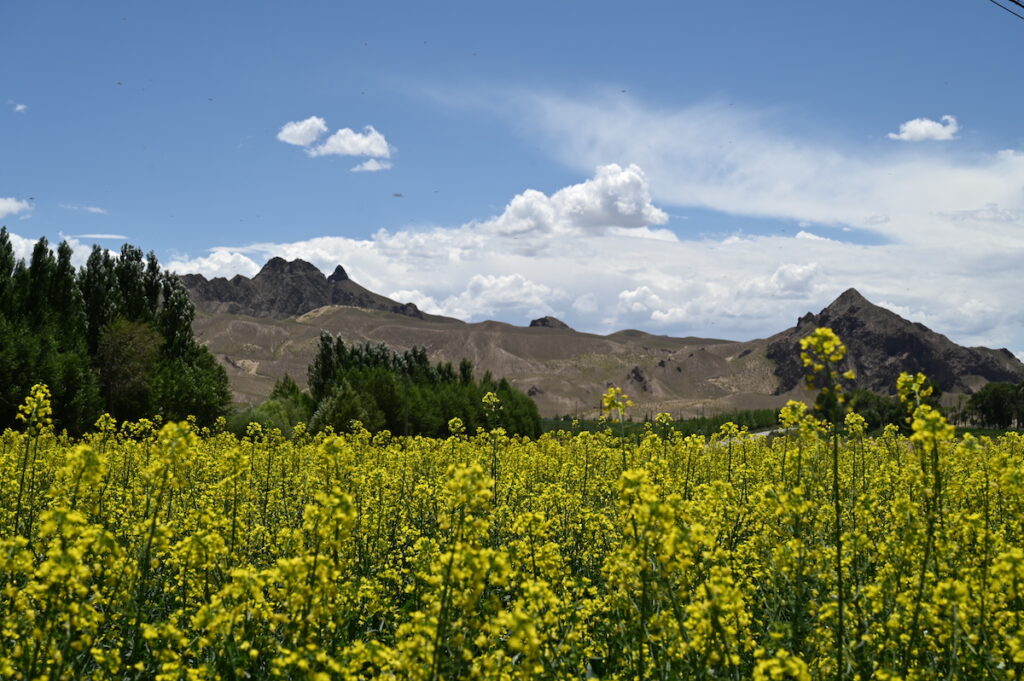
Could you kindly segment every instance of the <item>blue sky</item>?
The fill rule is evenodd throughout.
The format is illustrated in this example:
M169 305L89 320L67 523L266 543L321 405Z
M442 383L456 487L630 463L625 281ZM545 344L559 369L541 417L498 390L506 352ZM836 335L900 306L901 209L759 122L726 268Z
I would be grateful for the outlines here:
M1024 143L1020 76L1024 23L984 0L893 3L538 3L6 3L0 10L5 56L0 65L0 217L22 250L39 237L113 248L127 238L178 270L216 275L253 274L269 256L305 257L328 272L340 261L364 286L469 321L492 317L519 324L541 314L555 314L579 329L603 332L631 326L659 333L751 337L781 330L806 310L817 310L848 287L963 342L1024 349L1024 325L1017 301L1024 244Z

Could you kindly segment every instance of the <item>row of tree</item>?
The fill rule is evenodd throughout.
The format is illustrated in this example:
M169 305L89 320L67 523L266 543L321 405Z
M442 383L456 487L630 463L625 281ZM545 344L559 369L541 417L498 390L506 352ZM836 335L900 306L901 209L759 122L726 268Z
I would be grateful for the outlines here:
M1017 428L1024 428L1024 382L1017 384L1005 382L991 382L970 396L963 414L969 422L975 425L1000 429Z
M204 425L225 414L231 399L226 374L211 354L193 338L194 309L185 288L176 275L163 270L152 251L145 258L141 250L126 243L118 255L94 246L83 268L72 265L72 248L63 241L54 252L44 237L35 244L28 262L16 258L7 228L0 228L0 428L14 425L17 408L33 384L44 383L51 389L56 425L77 434L89 428L104 411L121 420L161 415L166 419L180 419L192 414Z
M488 371L480 380L475 379L473 364L464 359L456 369L451 363L431 363L424 348L418 346L400 354L381 344L347 345L342 338L323 332L314 358L308 369L309 393L303 392L289 376L279 381L267 401L240 414L232 420L234 430L251 421L279 427L287 434L296 422L306 422L313 432L330 427L337 431L349 431L356 420L373 433L385 429L399 435L445 436L449 434L449 420L459 418L468 432L481 428L501 427L510 433L535 437L541 433L541 419L533 400L503 379L495 380ZM498 402L484 403L486 393L494 393Z

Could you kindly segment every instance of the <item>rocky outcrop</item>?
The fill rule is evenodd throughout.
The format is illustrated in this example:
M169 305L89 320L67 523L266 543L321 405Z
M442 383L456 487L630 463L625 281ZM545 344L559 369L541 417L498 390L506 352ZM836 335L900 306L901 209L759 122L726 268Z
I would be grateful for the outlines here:
M269 260L252 279L239 275L229 279L219 277L208 280L200 274L188 274L180 276L198 310L213 314L236 314L256 317L280 319L297 316L328 305L335 305L385 311L417 319L458 322L458 320L422 313L414 303L400 303L370 291L351 280L342 266L338 265L330 276L325 276L315 265L299 259L289 261L276 257Z
M540 318L532 320L528 326L532 328L548 328L570 330L572 329L564 322L552 316L545 316Z
M849 289L818 314L809 313L800 318L796 326L768 339L767 356L776 363L776 374L780 381L776 394L788 391L800 384L804 375L798 341L818 327L830 327L839 335L848 350L844 368L854 369L858 377L855 386L883 393L894 393L896 380L901 372L923 372L944 392L971 392L977 384L992 381L1021 382L1024 378L1024 365L1007 349L971 348L958 345L921 324L908 321L891 311L873 304L854 289Z

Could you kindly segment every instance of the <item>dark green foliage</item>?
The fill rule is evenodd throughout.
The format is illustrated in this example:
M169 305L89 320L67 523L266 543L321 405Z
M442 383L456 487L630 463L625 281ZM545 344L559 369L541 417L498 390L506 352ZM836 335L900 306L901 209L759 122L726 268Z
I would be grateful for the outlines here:
M212 424L217 418L226 414L231 401L231 394L225 370L208 349L193 342L180 357L165 357L161 362L154 381L151 412L162 415L167 420L180 420L194 415L198 423L204 425Z
M35 383L44 383L50 386L53 404L55 425L75 433L81 432L90 426L102 411L103 403L100 394L97 377L83 348L63 349L52 327L33 328L22 319L0 315L0 427L14 426L17 409Z
M251 406L233 414L228 420L228 430L239 435L245 434L248 423L258 423L265 428L278 428L287 437L291 437L294 426L299 423L309 423L315 406L310 395L302 391L294 380L287 374L277 381L267 401L255 406Z
M372 395L364 396L355 390L345 379L337 382L327 397L318 404L310 424L311 430L318 431L330 427L338 431L347 431L356 420L372 432L384 429L386 422L384 416Z
M894 424L906 429L908 425L905 420L905 408L896 396L881 395L865 389L858 389L851 392L848 398L851 409L865 419L869 431L878 430L889 424Z
M225 373L208 351L195 343L190 327L195 313L186 291L175 275L162 271L154 253L144 259L141 250L126 243L118 256L94 246L84 266L76 273L69 244L62 242L54 255L45 237L35 244L28 264L16 259L7 229L0 227L0 428L15 425L15 411L34 383L46 383L52 392L55 424L76 434L88 429L105 409L119 419L133 419L160 413L166 418L182 418L193 413L203 425L223 414L230 399Z
M135 420L150 415L152 383L156 375L160 358L162 339L152 326L144 322L133 322L119 318L104 327L100 333L95 361L103 394L106 398L106 411L119 420Z
M680 419L673 421L669 428L683 436L696 435L711 436L718 432L725 423L730 422L753 431L757 431L774 429L778 424L778 411L770 409L756 409L722 413L717 415ZM543 432L560 431L577 431L602 432L608 429L608 423L603 421L582 419L574 419L570 415L557 418L543 420ZM655 427L661 433L660 427L653 426L649 419L642 420L626 420L621 432L628 437L638 436L644 432L647 427ZM613 432L616 436L619 430L617 426Z
M504 380L496 381L488 374L479 382L474 379L472 362L463 359L457 370L451 363L431 363L424 347L415 347L400 354L381 344L349 345L325 332L321 336L316 356L307 371L311 398L316 406L309 426L314 431L330 426L336 430L349 430L352 421L359 421L370 431L385 429L400 435L447 436L449 420L458 417L468 431L501 427L510 433L534 436L540 433L540 421L535 402ZM492 414L485 410L482 400L486 392L494 392L500 400L500 409Z
M967 405L968 412L972 421L977 425L1005 429L1015 425L1019 427L1024 426L1024 384L1018 385L1002 382L991 382L969 397Z

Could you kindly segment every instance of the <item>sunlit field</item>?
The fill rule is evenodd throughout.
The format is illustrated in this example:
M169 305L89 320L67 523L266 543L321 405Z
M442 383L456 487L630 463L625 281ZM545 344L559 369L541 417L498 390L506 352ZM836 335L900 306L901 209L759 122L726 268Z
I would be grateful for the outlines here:
M637 443L616 437L614 421L605 434L556 432L534 441L509 437L499 430L465 434L456 420L447 439L295 432L291 440L253 426L245 438L179 423L100 421L97 431L76 442L51 432L45 391L39 387L23 406L23 430L5 432L0 441L0 608L0 677L18 679L267 679L402 678L817 679L853 679L1018 678L1024 664L1024 478L1022 437L954 439L939 415L918 407L910 438L891 427L880 437L865 437L855 415L837 430L794 403L781 414L786 426L775 438L753 437L727 423L715 437L682 436L655 422ZM901 388L911 407L918 384L908 377ZM610 392L610 414L627 405Z

